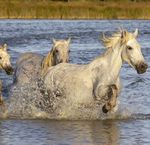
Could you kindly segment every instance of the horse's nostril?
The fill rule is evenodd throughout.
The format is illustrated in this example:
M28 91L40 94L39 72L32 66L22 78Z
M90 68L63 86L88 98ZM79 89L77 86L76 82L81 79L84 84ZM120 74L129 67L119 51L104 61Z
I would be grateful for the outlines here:
M146 70L148 67L148 65L144 63L144 64L141 65L141 69Z
M149 66L145 63L140 63L140 64L136 66L137 73L141 74L146 72L146 71L148 67Z
M145 65L142 64L141 67L141 69L145 69Z
M5 70L8 75L11 75L13 72L13 68L10 66L9 66L5 68Z
M61 63L64 61L62 60L58 61Z
M146 70L148 67L148 65L146 63L145 66Z

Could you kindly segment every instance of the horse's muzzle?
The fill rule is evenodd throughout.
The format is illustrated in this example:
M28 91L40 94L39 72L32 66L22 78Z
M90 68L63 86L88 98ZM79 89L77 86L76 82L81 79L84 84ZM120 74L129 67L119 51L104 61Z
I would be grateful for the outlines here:
M138 74L142 74L145 73L148 67L149 66L145 63L141 63L137 65L136 64L136 69Z
M58 63L68 63L69 62L67 58L66 60L61 59L61 61L60 59Z
M13 68L11 66L7 66L6 68L5 66L5 70L8 75L11 75L13 72Z

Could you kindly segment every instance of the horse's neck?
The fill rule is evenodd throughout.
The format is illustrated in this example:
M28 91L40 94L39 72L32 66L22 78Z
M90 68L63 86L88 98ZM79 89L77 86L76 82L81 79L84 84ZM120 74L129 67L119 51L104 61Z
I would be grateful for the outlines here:
M48 68L48 67L53 66L53 62L52 53L54 52L50 51L44 58L42 62L42 74L45 74Z
M96 81L97 79L99 80L103 83L105 82L107 84L111 83L115 83L115 82L119 76L119 73L122 65L121 50L117 49L119 50L108 49L110 50L108 50L100 57L99 57L92 62L91 61L90 68L91 70L94 74Z
M112 53L108 53L108 57L107 55L106 58L108 61L108 68L105 68L109 70L107 72L109 76L110 73L110 78L111 78L115 80L118 78L122 64L121 50L117 51L119 50L112 50Z

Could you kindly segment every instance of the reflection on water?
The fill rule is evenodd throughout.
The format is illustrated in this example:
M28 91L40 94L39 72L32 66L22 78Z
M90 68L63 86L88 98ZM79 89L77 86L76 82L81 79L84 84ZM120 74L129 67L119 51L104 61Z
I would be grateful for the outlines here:
M114 145L118 145L119 143L120 134L119 129L118 123L113 121L71 121L73 122L67 121L34 121L28 121L12 120L8 120L1 123L0 142L0 144L7 144L8 142L12 144L18 144L21 142L22 145L27 144L29 143L42 145L47 144L75 144L77 145L82 144L91 145L89 144L96 145L103 144Z
M150 133L148 130L150 129L150 125L148 120L142 121L144 120L136 120L138 121L132 120L128 121L126 120L122 121L116 120L94 121L68 121L44 120L6 120L8 121L3 121L0 125L0 144L5 145L11 144L12 145L26 145L30 144L34 145L38 144L39 145L56 144L61 145L120 145L120 144L124 145L131 144L131 145L138 144L142 144L142 145L146 144L148 145L150 143L150 139L149 137ZM147 127L147 130L143 129Z
M44 145L50 144L69 145L134 145L150 145L150 111L149 107L150 101L150 89L148 89L150 85L150 74L149 76L150 68L144 75L138 75L135 70L131 69L126 63L122 68L121 73L122 84L123 88L120 97L120 111L117 117L113 120L85 121L72 121L40 120L0 120L0 145L30 145L28 144L37 145L35 144ZM109 20L94 20L88 21L84 20L78 21L50 20L0 20L0 43L7 43L9 47L9 52L12 57L12 61L14 66L18 56L22 53L28 51L42 54L46 54L51 47L52 43L51 41L53 37L57 39L72 37L71 46L70 61L73 63L77 63L82 64L87 63L104 51L102 44L98 41L102 32L111 33L115 31L117 27L122 26L132 32L135 28L139 28L140 32L138 39L142 47L142 51L145 58L150 66L150 40L149 42L150 34L150 21L115 20L107 21ZM9 86L12 82L12 76L7 76L3 73L1 73L1 78L3 81L3 94L7 99L9 90Z

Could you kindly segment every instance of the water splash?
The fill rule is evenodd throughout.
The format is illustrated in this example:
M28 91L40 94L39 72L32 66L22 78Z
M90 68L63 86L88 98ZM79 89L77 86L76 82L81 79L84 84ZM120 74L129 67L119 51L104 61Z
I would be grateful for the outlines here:
M35 107L39 104L40 104L42 99L41 98L43 97L41 93L39 87L38 89L37 83L34 82L29 84L29 83L22 85L15 85L11 88L10 95L9 99L5 101L5 107L7 110L7 114L8 118L35 118L43 115L44 116L45 114L41 108ZM47 101L45 98L45 102Z
M102 112L102 108L103 104L94 104L93 106L93 103L89 105L77 104L73 103L64 96L60 96L56 93L52 93L47 91L45 85L44 87L43 82L42 80L38 80L37 82L28 83L23 85L15 85L11 88L10 95L9 99L5 101L5 106L1 107L0 110L0 118L4 118L25 119L55 119L62 120L60 119L73 120L96 120L115 119L119 120L126 119L150 119L150 115L148 113L147 115L143 114L136 113L134 109L130 108L129 108L125 105L121 104L119 105L119 109L116 111L105 114Z

